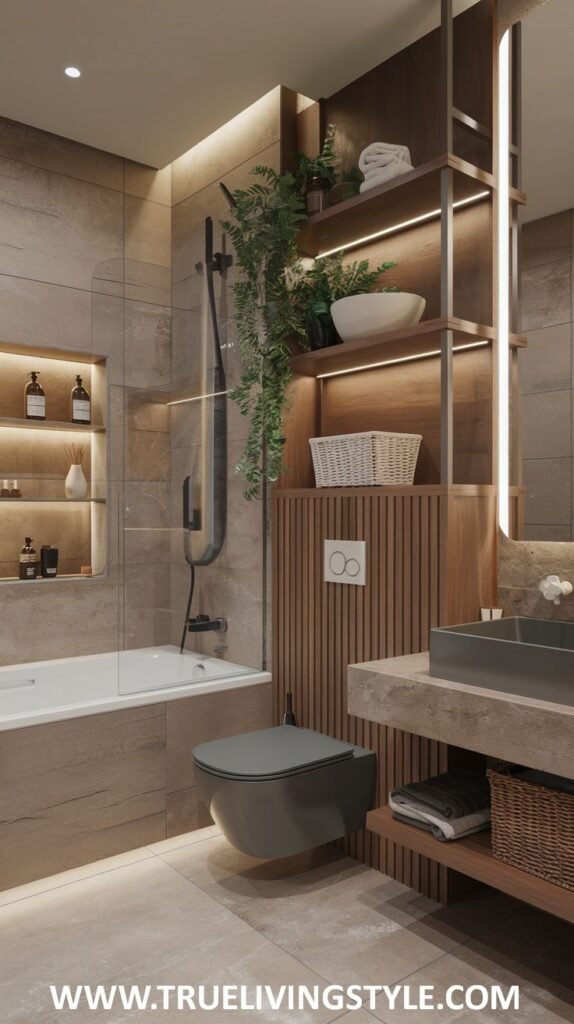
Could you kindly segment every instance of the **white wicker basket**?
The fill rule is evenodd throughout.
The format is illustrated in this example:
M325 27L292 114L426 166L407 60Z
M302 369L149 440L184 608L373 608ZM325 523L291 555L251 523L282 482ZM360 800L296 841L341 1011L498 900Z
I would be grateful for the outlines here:
M417 434L408 434L374 431L312 438L310 442L317 487L334 487L392 485L412 485L422 436Z

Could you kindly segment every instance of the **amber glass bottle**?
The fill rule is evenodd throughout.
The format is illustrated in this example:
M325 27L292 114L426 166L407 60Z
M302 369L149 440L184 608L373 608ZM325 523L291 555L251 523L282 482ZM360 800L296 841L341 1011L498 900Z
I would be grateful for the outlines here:
M31 373L31 380L26 384L25 391L25 417L29 419L42 420L46 420L46 401L44 389L37 380L39 373L35 371Z
M83 386L82 377L78 374L76 377L76 384L71 393L71 418L72 422L80 424L91 424L91 401L89 393Z

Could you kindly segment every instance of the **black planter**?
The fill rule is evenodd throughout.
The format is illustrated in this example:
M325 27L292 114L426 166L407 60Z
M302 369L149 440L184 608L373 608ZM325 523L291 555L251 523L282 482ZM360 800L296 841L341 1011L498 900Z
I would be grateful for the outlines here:
M310 349L316 350L340 344L342 340L339 336L333 322L330 318L325 320L317 319L309 326L307 331Z

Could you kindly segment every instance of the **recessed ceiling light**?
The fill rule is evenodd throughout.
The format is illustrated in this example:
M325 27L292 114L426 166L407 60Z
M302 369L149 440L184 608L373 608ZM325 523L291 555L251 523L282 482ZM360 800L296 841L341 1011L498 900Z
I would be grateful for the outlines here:
M65 67L65 74L70 78L78 78L81 76L81 72L78 67L73 66Z

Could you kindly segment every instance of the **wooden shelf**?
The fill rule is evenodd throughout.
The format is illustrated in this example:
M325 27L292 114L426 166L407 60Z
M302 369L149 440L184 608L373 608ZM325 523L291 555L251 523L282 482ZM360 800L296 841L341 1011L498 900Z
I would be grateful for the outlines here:
M490 844L490 832L480 833L464 839L442 843L429 833L395 820L389 807L382 807L368 812L366 829L410 850L556 916L574 923L574 893L522 871L494 858Z
M60 582L70 581L87 580L102 579L105 574L101 573L88 575L76 573L78 574L60 574L55 577L48 578L39 576L32 580L22 580L18 577L0 577L0 586L4 584L23 584L30 585L38 583L47 584L56 584Z
M68 421L34 420L19 418L0 417L0 427L7 428L34 429L38 430L57 431L88 433L105 433L105 427L98 425L85 425L72 423Z
M481 341L491 342L495 336L495 328L456 318L437 318L398 330L388 331L368 339L357 339L327 348L302 353L293 357L291 365L295 374L312 377L364 368L378 362L435 355L440 350L441 330L453 329L455 346L469 345ZM513 335L511 345L522 347L526 345L526 339L520 335Z
M454 172L454 203L461 203L485 191L493 192L495 180L491 174L452 154L446 154L420 166L396 179L351 198L308 219L302 226L297 246L302 255L313 257L326 252L350 246L374 233L397 230L411 226L408 222L422 218L429 219L432 213L438 217L440 210L440 179L442 169L451 168ZM511 201L524 204L527 198L521 191L511 189Z
M70 504L105 504L105 499L101 498L67 499L69 498L26 498L0 498L0 503L11 504L15 506L18 505L34 503L45 504L61 503Z

